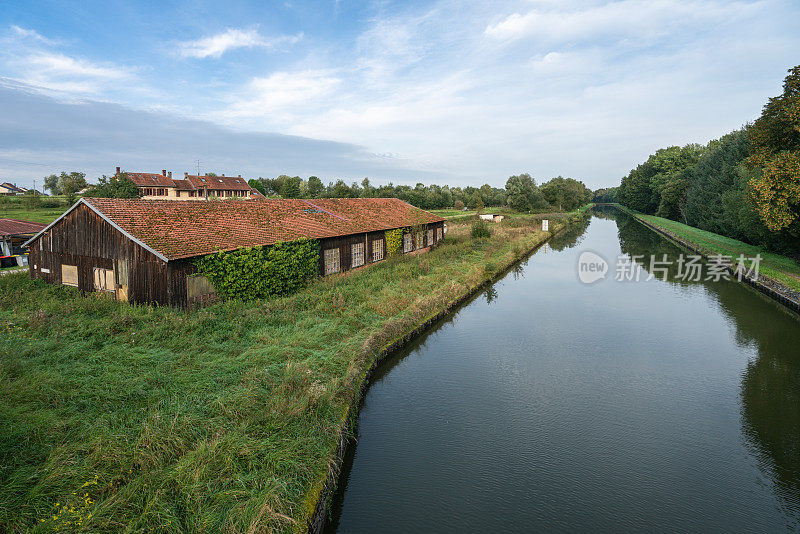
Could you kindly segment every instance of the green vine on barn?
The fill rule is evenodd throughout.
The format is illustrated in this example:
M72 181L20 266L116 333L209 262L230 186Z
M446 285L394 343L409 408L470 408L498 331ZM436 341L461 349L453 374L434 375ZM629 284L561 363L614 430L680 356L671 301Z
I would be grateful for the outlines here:
M248 300L290 294L305 286L318 275L320 247L318 241L303 238L295 241L287 242L279 242L269 247L245 248L229 252L221 252L208 255L196 260L195 264L199 273L205 276L213 286L219 296L223 298Z
M404 230L403 228L385 231L386 251L386 256L393 256L399 253L401 249Z

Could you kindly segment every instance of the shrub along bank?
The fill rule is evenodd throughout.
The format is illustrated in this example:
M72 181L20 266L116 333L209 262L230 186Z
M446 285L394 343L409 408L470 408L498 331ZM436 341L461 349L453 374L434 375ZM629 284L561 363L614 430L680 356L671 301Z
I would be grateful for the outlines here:
M469 224L451 224L443 243L428 254L393 257L371 266L321 280L287 297L248 301L232 300L194 311L129 305L28 279L23 273L0 277L0 413L0 522L8 532L113 531L219 532L305 531L324 487L342 429L358 399L365 374L384 349L485 282L548 237L533 219L529 225L494 225L491 238L471 239Z

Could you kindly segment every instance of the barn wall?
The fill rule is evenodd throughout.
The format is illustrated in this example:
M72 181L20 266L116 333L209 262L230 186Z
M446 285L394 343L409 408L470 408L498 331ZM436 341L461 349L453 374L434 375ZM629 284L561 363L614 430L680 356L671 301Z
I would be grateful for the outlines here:
M38 278L54 284L61 284L62 265L77 265L78 277L78 288L86 292L94 291L94 268L114 269L118 292L124 286L127 290L127 300L136 303L155 303L165 305L173 304L173 292L170 282L167 263L131 240L86 206L80 205L30 245L29 270L31 278ZM127 270L127 281L122 279Z
M385 238L385 231L355 234L340 237L321 239L320 242L321 249L319 263L319 272L320 276L324 276L324 251L336 248L340 248L341 273L351 269L351 245L357 243L364 242L368 245L365 248L365 265L373 264L372 259L373 243L376 241L384 241L384 251L386 251ZM426 248L436 245L436 229L444 227L444 222L427 224L423 232L423 236L424 242L422 246ZM434 229L434 238L433 242L428 242L427 237L427 229Z

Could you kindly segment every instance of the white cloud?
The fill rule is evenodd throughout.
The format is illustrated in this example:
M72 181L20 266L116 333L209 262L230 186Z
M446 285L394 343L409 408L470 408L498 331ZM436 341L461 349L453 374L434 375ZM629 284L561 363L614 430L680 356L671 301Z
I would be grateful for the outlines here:
M54 50L60 43L42 36L36 31L11 25L10 32L0 42L0 67L6 80L3 85L21 84L32 89L81 96L96 96L104 92L111 83L129 82L135 78L134 69L105 62L95 62L85 58L73 56Z
M511 41L527 37L550 42L581 42L606 38L621 40L631 37L651 39L692 25L730 22L732 18L739 18L750 13L758 6L751 3L698 0L624 0L579 8L551 7L547 9L536 8L523 14L516 12L486 27L484 33L485 37L501 41Z
M292 72L276 72L266 77L255 77L242 89L234 92L225 108L210 114L211 118L233 126L252 126L259 124L268 128L277 128L285 131L288 123L300 116L307 116L319 112L333 92L341 83L341 79L335 76L331 70L304 70Z
M230 28L221 33L193 41L178 42L178 51L181 56L195 58L221 57L225 52L238 48L252 48L256 47L267 48L273 48L281 44L294 44L303 38L302 32L292 36L280 36L270 39L266 38L253 29L238 29Z
M12 32L17 36L23 38L28 38L45 44L52 45L57 44L57 41L52 40L44 37L36 31L24 28L12 24L11 28Z

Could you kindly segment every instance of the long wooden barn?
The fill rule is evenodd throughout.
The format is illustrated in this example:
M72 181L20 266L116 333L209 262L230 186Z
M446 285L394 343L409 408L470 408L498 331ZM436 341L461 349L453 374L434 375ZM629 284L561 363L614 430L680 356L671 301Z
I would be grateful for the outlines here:
M52 223L28 241L30 277L51 283L74 286L86 292L103 291L125 301L184 307L214 299L214 290L203 278L196 276L195 259L211 253L250 247L269 246L281 241L291 241L305 237L319 240L321 246L319 275L330 275L383 260L386 256L385 231L404 228L401 252L407 253L432 247L441 241L445 230L444 219L396 199L233 200L202 202L178 202L158 200L83 198Z

